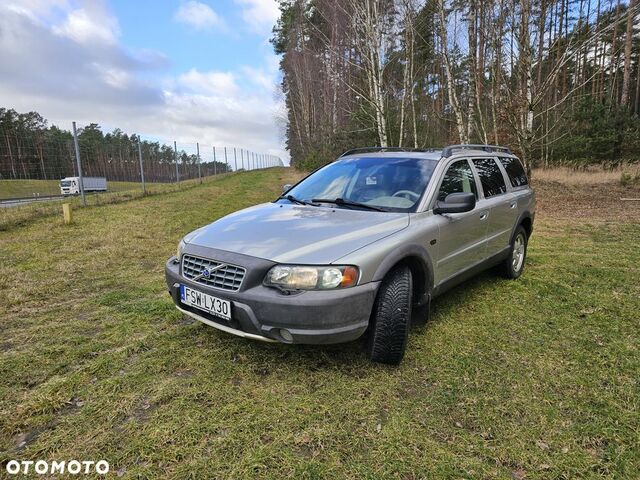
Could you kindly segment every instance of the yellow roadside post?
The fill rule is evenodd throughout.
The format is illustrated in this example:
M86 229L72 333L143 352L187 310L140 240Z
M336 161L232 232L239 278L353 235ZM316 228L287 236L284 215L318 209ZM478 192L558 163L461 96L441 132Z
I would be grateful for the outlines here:
M63 203L62 207L63 207L64 224L70 224L72 221L72 213L71 204L69 203Z

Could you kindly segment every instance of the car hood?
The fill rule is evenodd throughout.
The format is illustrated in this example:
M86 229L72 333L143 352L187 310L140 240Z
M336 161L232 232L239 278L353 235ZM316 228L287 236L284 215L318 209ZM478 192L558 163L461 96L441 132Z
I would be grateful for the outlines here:
M275 203L267 203L245 209L222 218L186 236L184 240L188 243L266 259L279 263L320 264L328 264L358 249L407 227L409 223L408 214L404 213L379 212Z

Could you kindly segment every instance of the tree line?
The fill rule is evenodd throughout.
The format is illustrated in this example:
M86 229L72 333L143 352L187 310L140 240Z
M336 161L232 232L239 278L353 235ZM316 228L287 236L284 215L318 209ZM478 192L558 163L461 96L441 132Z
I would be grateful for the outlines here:
M529 167L568 164L578 167L597 163L609 166L640 159L640 17L638 0L511 0L280 0L281 17L271 39L276 53L281 54L282 88L287 109L286 138L293 164L309 169L327 162L349 148L374 145L425 148L455 143L506 144L518 153Z
M84 176L103 176L113 181L140 181L139 154L139 145L142 155L145 179L152 182L176 182L176 163L178 163L178 173L180 180L198 177L198 155L180 150L174 150L174 146L143 140L136 134L128 135L118 128L105 134L97 123L92 123L78 130L78 142ZM0 108L0 179L59 179L63 177L77 175L74 144L72 132L51 125L37 112L19 113L12 109ZM202 176L231 171L230 164L226 163L221 155L217 161L201 161L199 167Z

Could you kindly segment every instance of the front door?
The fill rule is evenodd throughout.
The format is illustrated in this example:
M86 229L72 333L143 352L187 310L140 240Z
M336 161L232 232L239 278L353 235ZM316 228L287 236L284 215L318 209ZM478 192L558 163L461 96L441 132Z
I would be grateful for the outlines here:
M479 203L475 209L469 212L453 214L437 215L439 231L436 266L434 274L434 283L437 285L451 278L484 259L486 255L485 248L485 241L487 230L488 210L483 209ZM437 199L444 200L449 194L462 192L475 194L478 201L478 195L475 178L469 160L463 159L454 161L447 169L439 188Z

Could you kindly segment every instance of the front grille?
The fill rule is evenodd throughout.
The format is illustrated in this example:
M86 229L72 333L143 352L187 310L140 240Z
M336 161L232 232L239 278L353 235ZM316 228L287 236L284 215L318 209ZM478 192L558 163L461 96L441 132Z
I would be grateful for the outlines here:
M244 268L227 264L210 274L209 278L202 277L196 280L193 279L201 275L204 270L214 268L223 263L212 260L206 259L184 254L182 262L182 273L185 278L193 280L196 282L210 287L234 292L239 290L246 272Z

